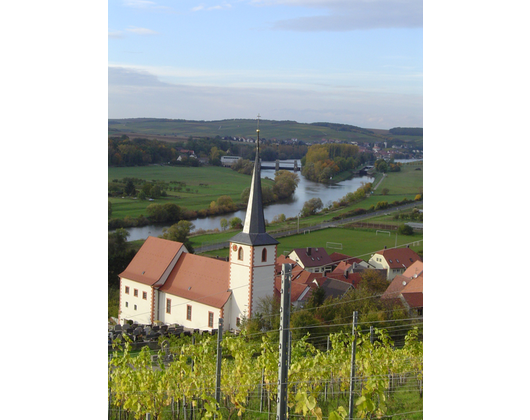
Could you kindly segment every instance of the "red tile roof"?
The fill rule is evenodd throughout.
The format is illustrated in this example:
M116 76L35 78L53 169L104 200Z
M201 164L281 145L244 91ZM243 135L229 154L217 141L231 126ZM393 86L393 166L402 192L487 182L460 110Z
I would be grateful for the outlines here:
M187 253L183 253L165 283L159 290L187 299L214 307L221 308L225 304L231 293L228 289L229 277L229 262Z
M359 258L355 257L351 257L341 253L333 252L330 256L331 260L335 263L342 261L346 262L346 263L351 265L353 262L358 263L362 262L363 260Z
M297 248L293 250L297 255L301 262L304 267L319 267L329 265L331 265L333 262L329 256L324 248L309 248Z
M378 251L377 253L383 256L389 265L390 269L403 269L403 264L407 268L412 265L416 261L421 261L421 257L409 248L393 248L391 249L386 249Z
M225 304L231 293L228 289L229 279L229 262L182 252L178 260L175 259L182 247L181 243L149 236L126 269L119 276L151 286L160 280L164 274L168 275L165 283L160 286L159 290L187 299L215 307L220 308ZM169 269L172 261L174 265L169 273Z
M119 276L148 285L152 285L157 282L167 269L170 264L178 253L183 244L179 242L171 241L149 236L127 267Z

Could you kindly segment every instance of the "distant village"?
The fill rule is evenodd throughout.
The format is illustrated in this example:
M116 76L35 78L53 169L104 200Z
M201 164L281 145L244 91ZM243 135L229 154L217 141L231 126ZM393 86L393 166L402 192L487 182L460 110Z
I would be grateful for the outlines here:
M351 144L359 147L359 152L372 152L375 159L383 159L388 161L394 159L423 159L423 150L415 148L411 145L406 143L392 144L393 142L384 141L376 143L361 142L353 141L349 142L341 140L323 139L319 141L311 144ZM176 151L180 154L177 160L180 162L184 157L188 158L197 159L203 164L208 164L208 158L200 158L191 150L181 148ZM305 143L293 137L292 139L279 141L275 139L264 140L260 139L260 143L295 145ZM245 137L225 136L221 139L246 143L256 143L256 138L250 137Z

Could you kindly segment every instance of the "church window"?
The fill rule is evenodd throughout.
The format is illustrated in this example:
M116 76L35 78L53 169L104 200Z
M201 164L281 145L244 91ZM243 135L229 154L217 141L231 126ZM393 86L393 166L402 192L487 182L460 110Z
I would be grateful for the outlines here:
M267 260L267 250L265 247L262 252L262 258L261 260L262 262L266 262Z
M214 322L214 313L212 312L208 312L208 326L209 328L213 328Z
M240 247L238 253L238 260L243 260L243 249L244 248Z
M187 314L186 319L191 321L192 317L192 307L191 305L187 305Z
M171 299L166 299L166 313L171 314Z

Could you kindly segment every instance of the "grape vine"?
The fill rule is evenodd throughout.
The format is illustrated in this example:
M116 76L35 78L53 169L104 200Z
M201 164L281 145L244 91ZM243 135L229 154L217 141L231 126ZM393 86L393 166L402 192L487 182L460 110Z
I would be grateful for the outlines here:
M271 335L264 335L259 343L243 334L237 335L224 334L222 342L223 354L221 374L221 400L219 405L215 399L216 356L216 338L211 336L197 336L194 344L191 340L173 341L156 353L151 353L148 347L133 355L129 341L117 343L108 366L109 405L112 418L126 418L144 419L149 412L152 419L166 419L214 418L221 419L274 417L278 383L278 345ZM309 334L291 345L291 361L288 377L288 405L291 412L306 418L346 419L351 365L352 336L343 332L329 335L329 349L321 351L308 342ZM423 394L423 346L416 328L409 331L402 348L396 348L385 330L375 329L375 339L371 340L370 334L357 331L355 370L355 418L371 418L384 416L388 412L389 402L394 392L406 382L413 380L421 398ZM257 416L262 412L264 417Z

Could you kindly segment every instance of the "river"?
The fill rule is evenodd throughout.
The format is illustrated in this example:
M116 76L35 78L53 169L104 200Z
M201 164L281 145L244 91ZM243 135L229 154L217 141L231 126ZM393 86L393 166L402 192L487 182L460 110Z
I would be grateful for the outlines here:
M268 221L272 221L275 216L283 213L287 218L292 217L296 217L300 212L305 202L312 198L319 197L325 206L345 196L348 192L352 192L358 189L362 183L372 182L373 178L367 176L357 177L334 184L329 185L310 181L297 172L300 178L300 181L292 199L288 202L276 203L264 206L264 216ZM195 227L194 230L201 229L208 230L220 228L220 220L224 218L228 220L234 217L238 217L244 222L246 210L241 210L233 213L192 220ZM168 225L148 225L143 227L132 227L126 229L131 235L127 238L130 241L141 239L145 239L149 236L159 236ZM274 170L262 169L261 174L262 178L268 177L274 179ZM287 160L280 163L288 163L292 164L294 160ZM269 164L273 165L275 162L262 162L262 165ZM248 178L248 185L250 186L251 177ZM298 165L300 168L300 163L298 160Z

